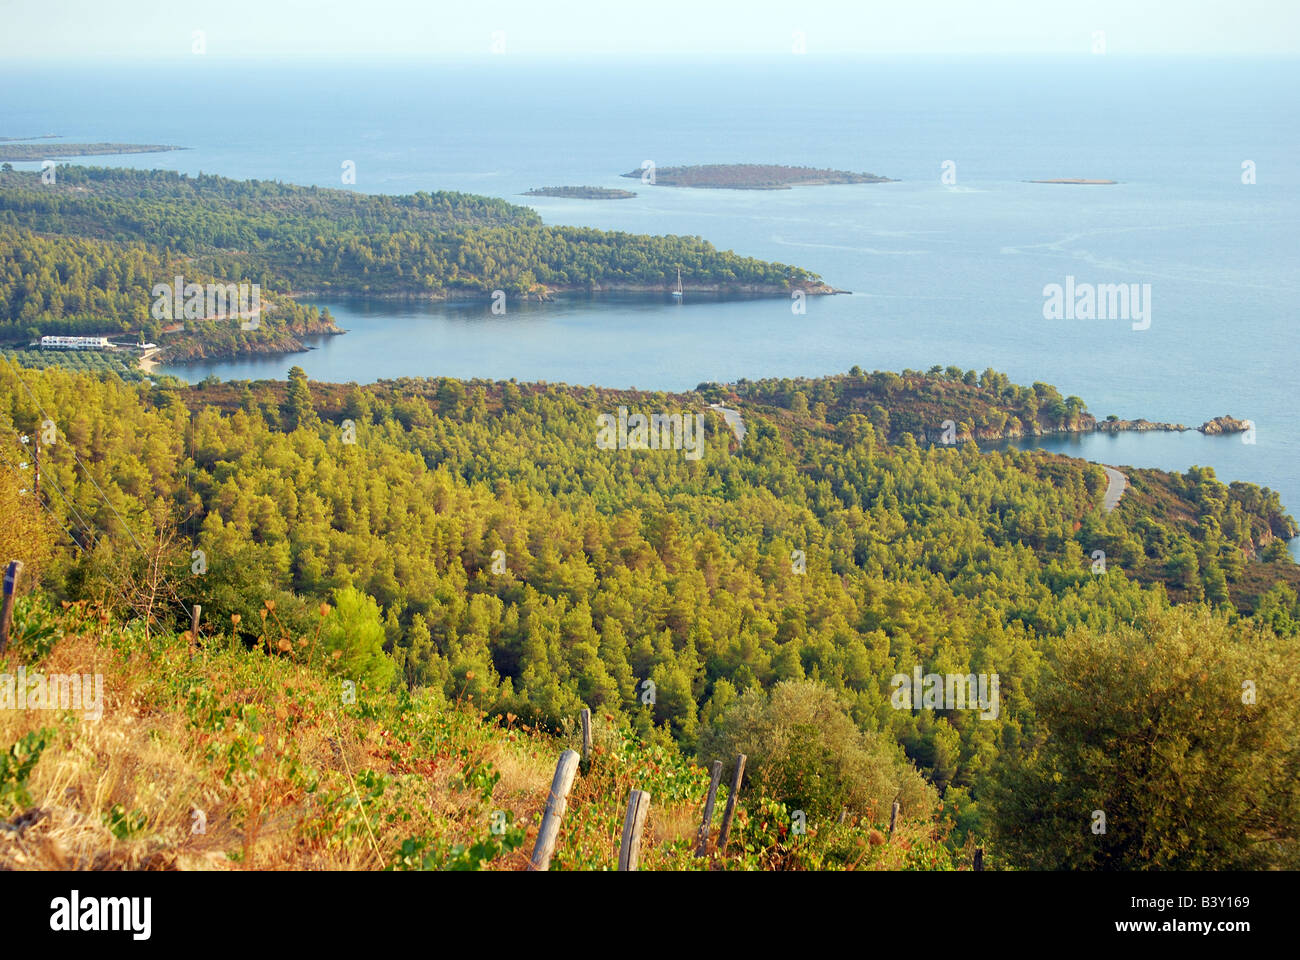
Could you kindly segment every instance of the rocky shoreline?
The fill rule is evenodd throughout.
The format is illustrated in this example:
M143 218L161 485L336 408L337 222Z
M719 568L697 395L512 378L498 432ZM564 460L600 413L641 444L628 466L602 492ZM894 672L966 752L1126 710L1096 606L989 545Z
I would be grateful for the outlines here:
M179 337L164 345L149 358L152 364L177 364L201 361L235 360L245 357L296 353L311 350L300 338L310 335L344 335L347 331L331 323L282 331L275 337L261 337L239 345L230 342L212 343L193 337ZM826 296L852 293L820 282L791 286L784 284L685 284L683 288L687 298L694 294L712 297L761 298L786 298L798 289L808 296ZM623 283L549 286L540 284L533 290L508 294L507 302L553 302L558 297L568 295L612 294L630 294L650 296L667 296L675 286ZM309 290L296 290L287 294L297 301L318 296L343 296L393 301L470 302L492 303L493 293L481 290L395 291L362 293Z
M1201 424L1196 430L1208 436L1243 433L1253 429L1253 422L1249 420L1239 420L1226 414Z
M1178 423L1151 421L1141 418L1125 420L1117 418L1097 421L1091 414L1082 414L1074 426L1046 427L1040 424L1032 424L1029 429L975 430L957 430L955 442L960 443L970 440L991 442L1037 437L1082 435L1087 433L1154 432L1186 432L1194 428ZM1252 421L1235 418L1226 414L1207 421L1194 429L1207 437L1243 433L1253 428ZM943 443L945 430L941 427L925 427L924 438L929 443Z
M279 329L273 333L233 340L206 341L195 334L183 334L169 338L171 342L165 342L155 351L140 359L140 368L148 372L162 364L179 364L208 361L226 361L258 356L274 356L305 352L314 349L303 342L306 336L339 336L347 333L335 323L318 323Z
M1149 421L1143 418L1129 420L1118 419L1098 421L1093 429L1097 432L1186 432L1189 428L1185 425L1176 423L1158 422Z
M808 296L848 295L852 293L819 281L795 285L783 284L683 283L683 291L686 296L693 293L714 296L735 296L741 298L764 298L789 297L796 289ZM662 285L614 282L576 285L552 285L538 284L532 291L507 293L507 301L552 302L559 296L610 293L653 296L670 294L675 288L675 283ZM405 290L358 293L354 291L312 290L294 290L290 295L297 300L321 296L332 296L401 301L461 302L492 302L493 292L480 290L411 291Z

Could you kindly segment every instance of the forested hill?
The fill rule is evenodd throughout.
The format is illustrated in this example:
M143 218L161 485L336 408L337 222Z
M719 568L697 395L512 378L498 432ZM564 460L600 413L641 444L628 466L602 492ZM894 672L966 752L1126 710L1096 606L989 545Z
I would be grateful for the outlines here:
M848 810L877 826L897 798L907 819L951 817L952 844L988 836L1003 861L1028 866L1295 865L1300 614L1296 568L1280 539L1296 529L1273 495L1246 484L1222 485L1208 469L1176 475L1144 470L1117 511L1103 511L1100 467L1046 454L884 441L864 416L826 424L819 413L745 405L746 437L738 443L703 391L674 395L507 382L407 379L364 387L311 383L296 369L285 383L134 384L60 371L0 366L0 501L7 510L0 551L23 560L46 603L93 601L150 651L150 636L185 631L189 604L203 605L206 644L254 654L227 665L252 685L275 687L258 658L304 658L357 684L364 711L383 697L399 727L414 721L403 690L438 703L471 703L489 717L557 731L586 705L607 725L701 759L750 754L752 790L826 825ZM998 710L897 708L890 679L915 672L1001 677ZM697 451L602 446L599 420L621 411L703 416L704 441ZM197 679L171 692L204 730L233 687L206 692ZM57 441L42 447L42 500L33 498L20 437L52 427ZM1103 797L1106 810L1132 810L1102 842L1076 844ZM375 743L369 754L397 764L403 755ZM1214 829L1188 835L1187 816ZM328 639L333 659L310 653Z
M255 352L289 352L303 349L303 335L339 332L328 312L302 305L287 294L285 282L235 264L218 274L216 263L201 268L196 260L137 242L108 241L72 236L45 236L0 224L0 340L20 345L43 335L93 334L135 338L137 334L154 343L163 339L170 359L240 355ZM153 316L155 284L170 285L178 274L188 283L261 283L261 311L257 328L247 331L237 319L187 320L177 327Z
M956 442L1120 429L1186 429L1174 425L1122 420L1112 415L1099 422L1079 396L1063 397L1053 385L1037 382L1028 387L1012 383L1006 375L988 368L981 373L952 366L935 365L927 371L875 371L869 374L856 366L845 375L817 378L776 378L725 385L706 383L697 388L714 399L730 399L758 407L785 410L799 418L834 424L851 424L856 417L868 419L881 439L896 440L909 433L919 441Z
M542 226L541 218L529 208L491 198L453 192L393 196L255 180L243 181L203 174L192 177L172 171L89 167L66 165L57 167L55 184L42 183L35 172L5 172L0 178L1 209L12 210L22 224L44 232L72 233L104 239L143 240L190 254L207 248L252 249L272 231L279 238L306 240L313 236L364 233L436 232L460 228L499 226Z
M540 297L557 290L585 290L613 287L665 291L675 284L679 268L686 287L751 294L783 294L795 287L814 293L829 290L809 271L720 251L699 237L635 235L575 227L545 226L532 210L500 200L457 193L420 193L399 197L208 176L188 177L176 173L62 166L53 184L42 183L37 172L0 171L0 229L8 230L0 266L0 322L29 332L72 321L82 330L124 319L119 313L104 317L102 304L129 302L132 323L148 315L150 286L179 273L198 281L259 282L267 291L368 293L438 297L486 296L499 289L513 295ZM42 239L76 238L76 244L41 244Z

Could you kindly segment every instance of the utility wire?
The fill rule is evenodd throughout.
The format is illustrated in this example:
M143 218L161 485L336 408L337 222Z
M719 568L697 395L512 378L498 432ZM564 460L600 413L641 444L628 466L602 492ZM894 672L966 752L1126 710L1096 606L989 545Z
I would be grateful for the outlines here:
M69 512L69 520L89 539L97 542L98 538L93 535L93 525L89 523L71 500L63 491L59 485L47 474L43 478L47 487L53 488L63 501ZM5 462L13 466L6 456ZM23 440L20 435L19 440Z
M146 560L152 564L153 559L117 509L112 503L79 456L71 444L66 446L77 464L98 493L101 499L117 519ZM0 351L0 356L22 386L45 419L54 422L29 386L6 354ZM180 597L173 584L164 576L160 581L162 585L188 616L190 608Z
M54 512L39 496L35 496L36 501L41 508L49 515L56 525L66 533L77 548L83 551L87 549L79 540L77 536L66 526ZM13 470L19 470L20 468L14 466L11 461L0 452L0 460L3 460L4 464ZM86 537L88 540L93 538Z
M117 518L136 545L143 553L147 552L127 523L106 495L86 466L82 462L74 447L67 445L75 461L98 492L105 503ZM0 356L10 368L46 420L53 421L30 387L6 355L0 352Z

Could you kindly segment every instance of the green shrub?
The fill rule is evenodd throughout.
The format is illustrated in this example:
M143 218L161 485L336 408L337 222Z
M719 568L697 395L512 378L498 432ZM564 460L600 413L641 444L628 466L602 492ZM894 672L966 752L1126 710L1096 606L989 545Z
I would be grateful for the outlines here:
M814 681L786 681L775 686L769 694L753 689L732 703L719 720L702 732L700 758L705 760L734 758L739 753L747 754L746 788L784 803L791 810L803 810L810 823L837 820L843 811L887 819L892 802L898 800L906 816L927 816L937 800L934 792L895 744L859 729L831 690Z
M402 844L393 863L386 869L396 871L417 870L462 871L478 871L489 862L513 851L523 844L526 838L526 829L513 825L513 815L506 811L500 830L494 830L472 843L453 843L427 838L408 838Z
M1011 862L1022 868L1058 870L1145 869L1296 869L1300 864L1300 657L1295 642L1199 607L1151 608L1136 623L1103 630L1077 627L1054 644L1050 676L1034 706L1045 730L1032 750L1001 772L992 798L997 837Z
M361 681L375 689L386 690L391 684L397 672L397 665L383 650L385 634L382 618L376 601L365 593L349 587L336 590L334 594L334 606L325 619L321 636L325 649L332 652L338 670L343 676Z
M7 815L21 810L31 804L32 800L27 790L27 782L53 731L42 729L30 732L11 746L8 750L0 753L0 814Z
M10 646L21 662L30 666L39 663L49 652L61 636L53 609L48 602L36 595L15 598L10 638Z

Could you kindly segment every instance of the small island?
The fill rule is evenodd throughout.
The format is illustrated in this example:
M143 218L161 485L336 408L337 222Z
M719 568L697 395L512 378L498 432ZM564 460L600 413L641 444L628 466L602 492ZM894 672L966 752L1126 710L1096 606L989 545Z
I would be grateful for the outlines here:
M1026 182L1038 184L1058 184L1081 185L1116 185L1118 181L1107 179L1065 178L1056 178L1054 179L1045 179L1031 180Z
M618 189L587 186L557 186L537 188L525 192L522 196L537 196L554 197L570 199L585 199L596 200L633 198L637 196L636 192Z
M1196 429L1207 436L1214 436L1230 434L1246 433L1253 428L1253 423L1249 420L1235 418L1226 414L1207 421Z
M172 151L187 148L171 145L114 143L74 143L53 145L8 142L0 145L0 161L35 161L44 159L148 153Z
M654 185L712 189L781 190L799 186L896 182L889 178L873 174L804 167L752 164L710 164L689 166L663 167L653 170L653 179L647 180ZM648 172L638 169L621 175L628 178L640 179Z

